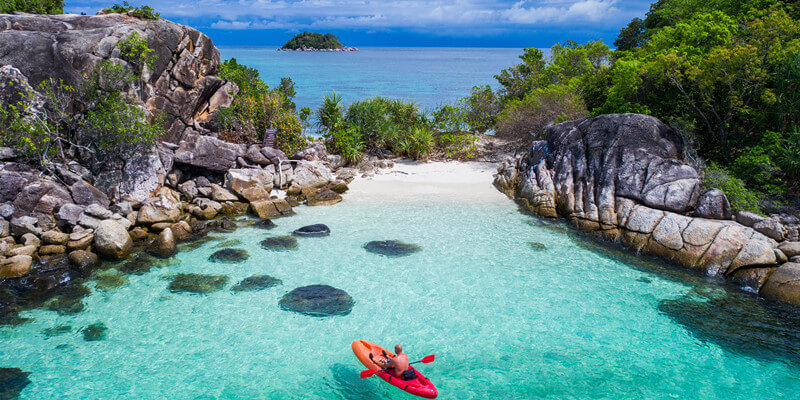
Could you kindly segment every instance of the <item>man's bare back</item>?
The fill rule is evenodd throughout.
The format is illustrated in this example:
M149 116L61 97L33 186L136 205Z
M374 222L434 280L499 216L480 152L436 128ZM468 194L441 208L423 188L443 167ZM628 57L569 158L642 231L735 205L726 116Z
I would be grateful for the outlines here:
M403 373L410 369L408 355L402 352L402 346L398 344L395 347L396 356L391 358L387 357L382 360L376 359L372 360L383 369L387 369L394 377L402 379L403 377Z

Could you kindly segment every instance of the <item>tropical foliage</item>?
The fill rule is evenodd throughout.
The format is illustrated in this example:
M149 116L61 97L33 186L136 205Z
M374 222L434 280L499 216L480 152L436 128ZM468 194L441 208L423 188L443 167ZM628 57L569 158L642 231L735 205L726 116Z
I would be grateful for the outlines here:
M239 91L230 107L222 110L217 114L217 121L224 132L224 136L246 142L263 140L263 135L267 129L276 129L279 148L288 154L292 154L301 149L308 143L303 134L303 123L295 112L295 106L292 100L295 92L291 79L283 78L280 85L272 90L260 77L258 71L252 68L240 64L233 58L222 63L218 73L220 77L231 81L239 87Z
M112 7L103 9L104 12L109 13L118 13L122 14L127 13L132 16L138 18L148 20L158 20L160 17L160 13L157 13L152 7L145 5L138 7L133 6L126 1L121 4L116 4Z
M345 106L340 95L334 93L325 97L317 112L317 127L323 135L330 150L344 156L348 162L355 164L363 158L365 153L381 154L387 151L397 155L420 159L438 156L466 158L471 157L476 136L466 131L468 125L466 117L467 109L451 106L442 107L431 113L422 112L415 104L401 100L378 97L357 101Z
M65 158L65 149L79 149L97 165L124 157L142 148L151 146L157 138L164 134L160 116L147 111L131 90L141 79L140 70L107 60L98 64L86 75L77 89L50 78L40 83L35 91L21 91L16 99L0 108L0 144L14 147L44 168L49 169L53 158ZM129 47L124 40L119 45L122 53L126 52L150 59L151 48L137 46ZM72 104L80 104L80 112L74 112ZM142 44L140 40L133 38L128 43Z
M64 0L0 0L0 13L5 13L20 12L36 14L63 14Z

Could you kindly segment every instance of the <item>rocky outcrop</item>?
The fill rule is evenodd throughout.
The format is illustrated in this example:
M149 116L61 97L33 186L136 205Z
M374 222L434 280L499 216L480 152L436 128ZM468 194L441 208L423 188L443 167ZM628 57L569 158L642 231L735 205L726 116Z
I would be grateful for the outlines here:
M494 183L501 191L514 198L526 209L545 217L563 217L580 230L593 233L605 239L620 242L636 250L659 256L687 267L703 269L710 275L722 275L770 298L800 302L800 296L777 295L775 287L795 289L793 284L770 282L775 279L789 283L794 273L800 281L800 271L795 268L778 267L779 274L772 271L788 258L777 246L783 238L783 228L777 221L745 213L737 213L738 222L733 220L730 204L722 191L702 188L700 173L684 159L683 140L670 127L652 117L634 114L592 117L550 126L545 129L543 139L534 141L527 153L510 158L499 166Z
M48 78L62 79L68 85L78 87L83 75L104 59L128 65L121 57L117 44L135 32L147 40L157 57L151 68L147 68L143 76L145 83L139 96L149 110L162 110L166 116L166 126L169 132L165 139L178 144L186 132L195 130L196 124L206 121L216 109L228 106L238 89L234 85L215 76L220 60L219 52L207 36L192 28L164 20L145 20L121 14L88 16L82 15L42 15L16 14L12 15L0 15L0 65L10 65L20 70L34 87Z

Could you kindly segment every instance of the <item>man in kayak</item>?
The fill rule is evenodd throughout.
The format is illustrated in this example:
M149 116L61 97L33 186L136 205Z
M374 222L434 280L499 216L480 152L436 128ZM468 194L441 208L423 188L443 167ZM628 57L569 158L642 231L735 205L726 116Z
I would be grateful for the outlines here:
M395 347L395 357L391 358L384 352L383 355L384 356L383 360L378 359L374 359L372 353L368 354L370 359L383 369L385 369L397 378L407 380L414 379L415 375L409 368L409 361L408 356L404 353L401 345L397 344Z

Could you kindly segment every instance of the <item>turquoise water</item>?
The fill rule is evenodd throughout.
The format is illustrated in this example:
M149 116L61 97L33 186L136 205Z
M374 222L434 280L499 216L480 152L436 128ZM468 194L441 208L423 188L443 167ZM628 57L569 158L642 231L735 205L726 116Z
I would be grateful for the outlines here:
M548 223L520 213L512 202L499 195L490 199L466 201L430 194L414 202L351 200L329 207L297 207L298 215L276 220L278 227L268 232L246 226L177 256L180 263L130 277L127 285L106 292L95 289L84 299L85 311L71 317L40 309L23 313L35 321L16 327L0 327L0 367L17 367L32 373L20 399L413 399L377 378L358 379L361 367L350 350L350 341L361 337L387 346L402 342L414 360L435 352L436 362L419 367L438 387L441 399L553 399L794 398L800 389L795 328L752 297L725 289L708 279L591 244L558 223ZM317 319L279 309L278 300L292 288L321 282L347 291L356 301L350 315ZM231 279L224 289L204 296L168 292L169 275L185 272L228 275ZM259 241L314 223L326 223L332 230L330 237L301 239L299 250L279 253L260 249ZM423 251L404 258L387 258L365 252L361 245L369 241L395 239L422 245ZM206 261L222 241L239 240L251 257L243 264L217 264ZM231 292L232 285L253 274L268 274L283 280L283 285L257 292ZM108 328L106 340L87 342L76 330L101 321ZM72 332L48 338L42 330L61 325L72 326ZM546 245L545 251L532 251L529 241ZM400 300L390 295L392 289L403 294Z
M476 85L496 85L493 75L518 62L522 49L496 48L383 48L371 47L363 48L358 52L277 52L275 48L223 47L220 50L222 59L235 58L241 63L258 69L263 80L273 87L280 82L281 77L291 77L295 83L297 94L295 101L299 108L307 106L315 110L324 96L334 91L342 95L346 103L363 98L381 96L411 100L428 109L455 102L470 93L470 89Z

